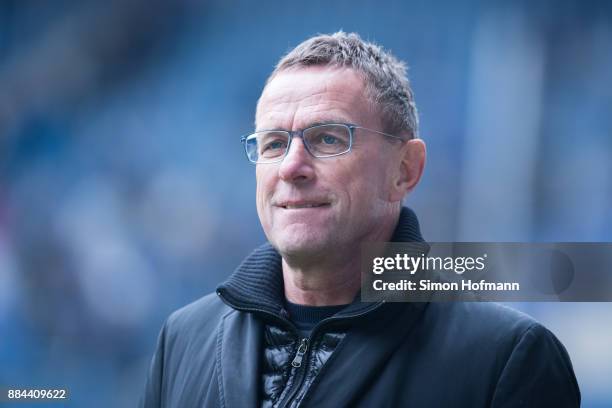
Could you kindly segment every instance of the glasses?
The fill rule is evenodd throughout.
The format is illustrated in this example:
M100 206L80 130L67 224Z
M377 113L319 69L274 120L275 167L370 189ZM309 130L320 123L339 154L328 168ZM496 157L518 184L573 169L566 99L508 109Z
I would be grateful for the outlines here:
M315 125L304 129L295 131L273 130L259 131L241 138L249 161L256 164L281 162L288 153L293 137L301 137L307 151L315 158L324 158L342 155L351 151L355 129L360 129L403 141L404 138L351 124L337 123Z

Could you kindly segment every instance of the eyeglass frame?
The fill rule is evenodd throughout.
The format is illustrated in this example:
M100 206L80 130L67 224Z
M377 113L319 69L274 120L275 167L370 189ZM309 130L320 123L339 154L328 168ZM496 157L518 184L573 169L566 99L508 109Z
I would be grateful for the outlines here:
M269 129L271 130L261 130L242 136L240 140L244 147L245 154L250 163L257 164L272 164L282 162L289 152L291 145L294 136L302 138L302 141L307 152L313 157L318 159L322 159L339 156L351 152L352 148L355 129L360 129L375 133L395 139L399 140L403 142L409 139L394 135L372 129L349 123L344 123L332 122L330 123L317 123L302 129L293 131L287 130ZM349 131L349 145L346 151L329 155L321 156L317 156L309 150L308 144L304 142L303 135L304 131L323 126L335 126L345 126ZM288 134L288 139L287 146L283 155L279 156L279 158L272 161L259 162L251 160L248 153L246 142L249 137L259 133L263 133L265 132L280 132Z

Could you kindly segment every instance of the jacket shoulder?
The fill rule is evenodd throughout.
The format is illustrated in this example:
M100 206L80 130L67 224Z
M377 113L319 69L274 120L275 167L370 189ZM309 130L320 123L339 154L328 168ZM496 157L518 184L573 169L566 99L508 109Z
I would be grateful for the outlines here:
M490 358L507 358L523 336L531 329L536 328L535 332L545 335L548 334L541 324L526 314L501 304L486 302L435 302L428 305L420 329L420 334L425 338L434 339L439 347L462 351L461 355L478 355L482 356L489 354ZM464 357L456 356L458 360Z
M176 310L167 318L158 338L156 350L151 363L144 395L141 401L141 407L184 406L212 406L217 405L214 383L214 353L216 340L215 331L223 317L233 309L228 308L215 293L205 296L188 305ZM211 384L205 394L196 391L201 384Z
M489 302L450 302L448 303L432 303L430 306L435 313L439 315L439 321L456 328L463 332L469 332L473 336L487 336L481 338L496 338L509 340L512 339L518 340L525 332L534 327L544 327L532 317L522 312L507 306L501 304Z
M168 336L179 332L182 335L209 333L217 326L221 318L234 310L223 303L216 293L211 293L173 312L168 318L165 326Z
M569 356L565 348L552 332L529 315L504 305L487 302L450 302L446 303L431 303L428 307L429 323L424 325L423 337L430 339L434 350L450 350L443 356L448 367L456 367L449 371L461 369L466 374L466 378L480 378L479 389L489 389L491 406L537 406L578 407L580 402L580 393Z

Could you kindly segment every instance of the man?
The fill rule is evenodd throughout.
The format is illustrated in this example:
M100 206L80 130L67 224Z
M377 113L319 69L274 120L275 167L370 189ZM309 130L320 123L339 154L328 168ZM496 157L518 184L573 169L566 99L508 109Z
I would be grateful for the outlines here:
M386 241L422 242L416 215L401 204L404 198L419 182L425 163L425 145L417 136L417 113L403 64L378 46L361 40L356 34L337 33L310 38L283 58L269 78L256 108L256 132L242 139L249 159L256 164L258 214L269 243L255 250L215 292L172 314L163 327L149 375L143 405L147 407L355 407L489 407L578 407L580 395L567 352L552 333L524 314L496 304L475 302L415 303L360 303L360 245L365 242Z

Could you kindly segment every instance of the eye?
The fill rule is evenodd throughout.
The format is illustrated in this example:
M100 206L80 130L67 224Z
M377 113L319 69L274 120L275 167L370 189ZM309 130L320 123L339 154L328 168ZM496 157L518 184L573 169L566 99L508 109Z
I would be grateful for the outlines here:
M269 150L284 149L285 147L285 143L281 141L273 141L271 142L270 142L265 145L263 150Z
M284 135L269 132L262 135L259 141L260 150L260 154L276 154L282 152L286 149L288 141Z
M323 143L327 145L331 145L338 144L338 139L334 136L327 134L325 134L321 136L321 140Z

